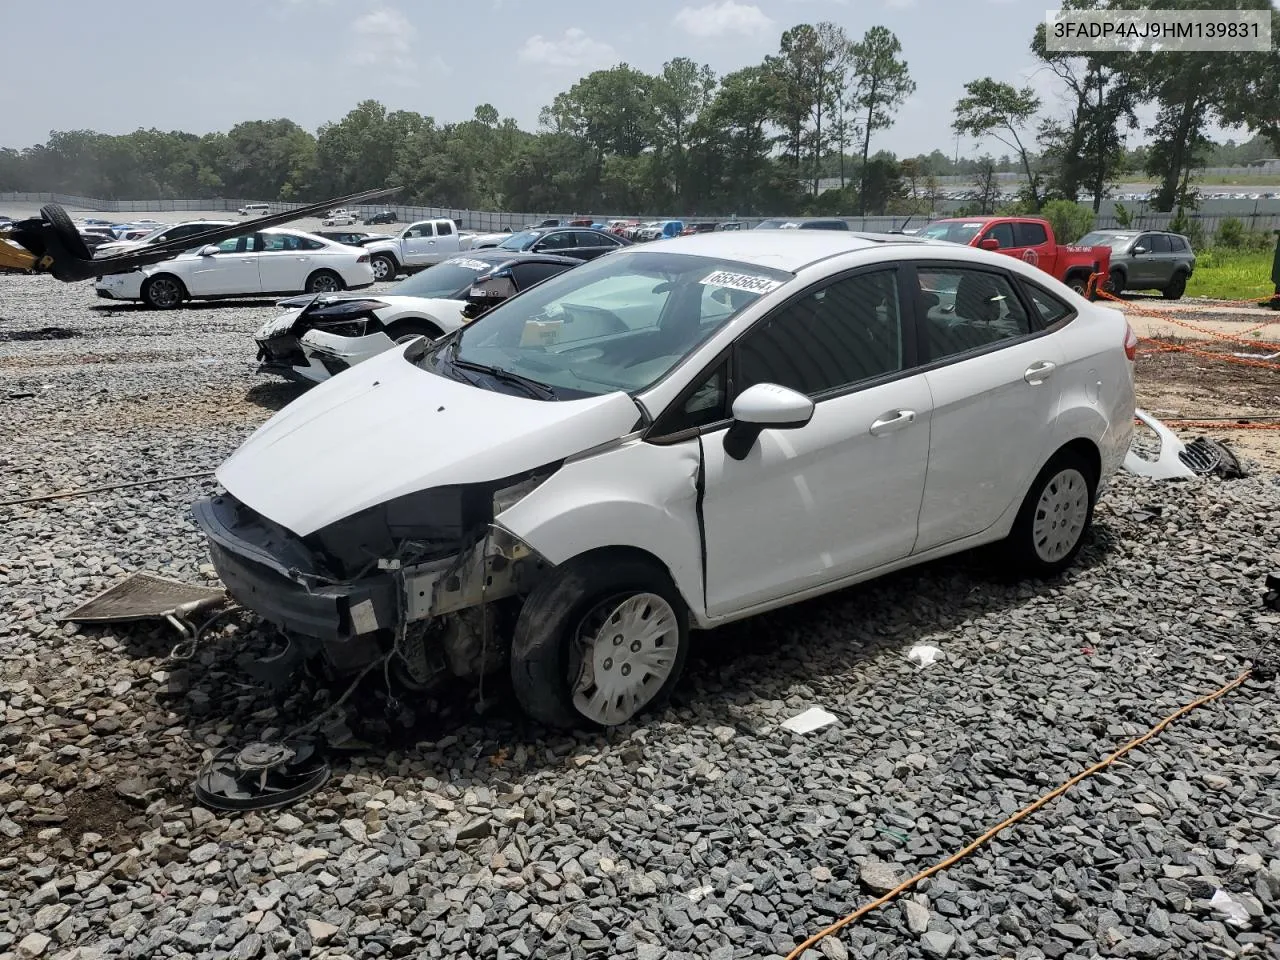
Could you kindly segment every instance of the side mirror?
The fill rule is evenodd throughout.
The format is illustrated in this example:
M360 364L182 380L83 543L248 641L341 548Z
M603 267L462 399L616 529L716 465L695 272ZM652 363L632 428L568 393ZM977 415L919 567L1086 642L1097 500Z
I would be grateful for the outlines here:
M221 252L219 247L215 245L206 245L199 250L199 255L202 257L207 257L214 256Z
M982 249L995 251L1000 249L999 241L993 238L986 238L981 241L980 245Z
M1138 255L1145 254L1148 250L1142 246L1135 246L1132 250L1132 254Z
M810 398L792 389L771 383L762 383L750 387L737 397L732 406L733 422L725 435L724 444L726 453L735 460L745 459L761 433L766 429L797 429L809 423L816 407Z

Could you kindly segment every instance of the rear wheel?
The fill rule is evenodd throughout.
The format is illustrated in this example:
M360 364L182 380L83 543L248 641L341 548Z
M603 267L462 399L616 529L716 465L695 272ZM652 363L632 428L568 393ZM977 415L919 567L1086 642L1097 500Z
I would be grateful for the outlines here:
M628 722L643 711L663 704L676 684L688 654L688 616L684 604L666 572L651 561L624 553L612 556L596 554L570 561L555 570L528 595L518 618L512 647L511 670L515 696L528 715L552 727L568 727L586 724L609 727Z
M306 283L305 292L314 294L321 293L332 293L339 292L344 289L343 282L338 275L328 270L321 270L311 274Z
M1027 494L1004 547L1006 559L1011 571L1025 575L1048 577L1060 573L1072 564L1080 550L1092 521L1097 478L1094 469L1081 454L1073 450L1063 450L1053 457L1036 478Z
M394 258L386 254L376 254L371 259L371 265L376 281L380 282L394 280L398 272L398 266Z
M187 292L184 285L177 277L167 274L159 274L148 279L143 286L141 292L143 300L148 306L157 309L173 309L178 307L187 296Z
M1079 274L1075 274L1067 278L1066 283L1069 288L1082 297L1087 296L1088 284L1087 277Z
M1173 276L1173 277L1168 285L1162 292L1164 299L1173 301L1178 300L1184 295L1187 282L1187 273L1180 271Z

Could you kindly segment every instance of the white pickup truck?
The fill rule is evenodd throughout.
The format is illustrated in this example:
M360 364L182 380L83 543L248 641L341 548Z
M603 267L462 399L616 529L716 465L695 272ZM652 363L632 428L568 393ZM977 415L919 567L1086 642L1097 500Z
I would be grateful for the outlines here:
M462 250L470 249L473 234L460 233L454 221L441 218L415 222L408 225L394 237L367 243L362 247L370 256L376 280L381 281L393 280L401 273L413 273L440 262Z

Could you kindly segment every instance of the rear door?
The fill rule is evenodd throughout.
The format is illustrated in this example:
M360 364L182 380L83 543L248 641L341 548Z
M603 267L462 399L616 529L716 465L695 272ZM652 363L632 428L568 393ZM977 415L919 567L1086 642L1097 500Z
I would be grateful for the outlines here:
M262 291L268 293L284 293L305 290L306 280L318 265L315 260L316 253L325 250L326 246L319 241L287 234L264 233L260 235L259 271L262 283Z
M1020 501L1049 452L1060 399L1058 368L1063 364L1060 347L1038 314L1027 310L1007 272L966 264L923 260L915 264L918 335L934 407L928 471L921 511L916 553L981 533L995 523L1013 502Z

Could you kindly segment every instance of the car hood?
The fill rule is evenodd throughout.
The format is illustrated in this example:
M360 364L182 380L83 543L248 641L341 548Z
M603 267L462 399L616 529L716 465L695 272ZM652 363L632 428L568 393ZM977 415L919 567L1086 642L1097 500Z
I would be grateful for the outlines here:
M403 358L405 349L393 349L314 387L263 424L216 472L219 483L245 505L303 537L355 513L409 493L440 486L491 481L525 472L628 434L640 417L634 399L622 392L572 401L543 401L484 390L424 371Z

